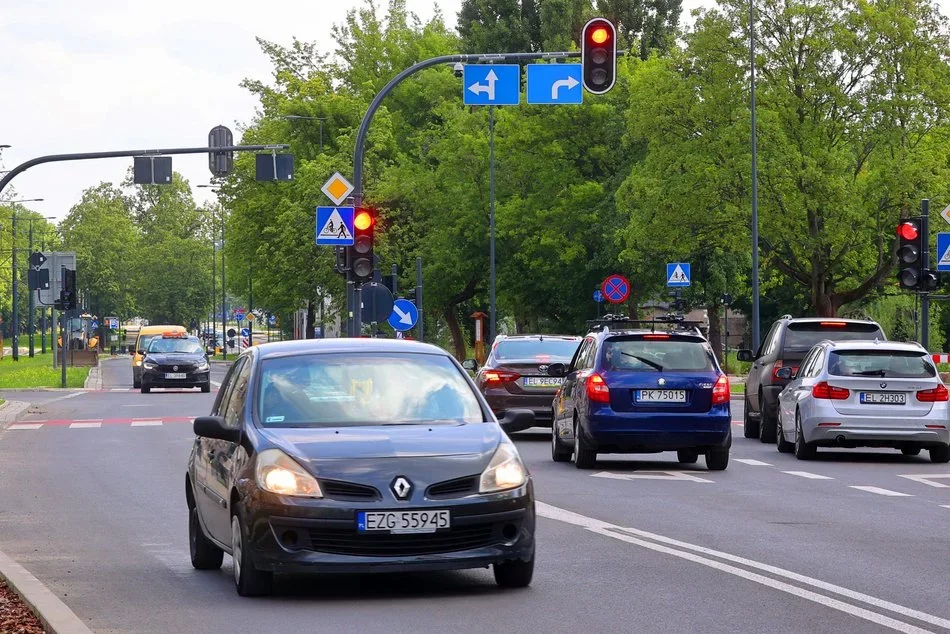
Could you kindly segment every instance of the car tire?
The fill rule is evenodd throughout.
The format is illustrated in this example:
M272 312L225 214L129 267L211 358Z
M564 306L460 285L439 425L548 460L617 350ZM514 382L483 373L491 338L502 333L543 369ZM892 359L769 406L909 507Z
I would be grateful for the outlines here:
M189 540L191 561L194 568L200 570L215 570L221 567L223 560L223 551L207 539L201 527L196 506L189 506Z
M569 462L572 454L571 448L564 448L557 435L556 426L552 426L552 437L551 454L553 462Z
M273 573L259 570L255 567L248 544L248 532L242 512L238 508L232 515L231 523L232 541L233 576L237 593L241 596L250 597L271 594L273 582Z
M743 416L744 434L744 438L758 438L759 434L759 422L751 420L750 415L750 405L747 395L744 399L744 412Z
M141 393L146 394L150 393L150 387L142 385L140 388Z
M780 421L777 421L776 426L776 445L779 453L792 453L795 447L794 443L788 442L785 438L780 425Z
M677 459L680 464L695 464L698 460L699 452L694 449L681 449L677 451Z
M921 447L905 447L901 449L901 453L906 456L918 456L921 452Z
M591 447L586 438L583 437L583 429L575 418L574 429L574 447L573 451L575 467L579 469L590 469L595 467L597 453L595 448Z
M523 588L529 586L533 577L534 565L534 555L528 560L510 560L493 564L493 572L495 580L498 586L505 588Z
M759 440L763 443L772 443L776 442L777 421L777 417L767 412L764 399L760 394L760 408L759 433Z
M945 463L950 462L950 445L933 446L929 448L929 454L932 463Z
M722 471L726 469L728 465L730 453L730 447L726 447L724 448L717 448L708 450L705 457L707 470L712 471Z
M206 384L202 384L201 387L201 392L204 393L208 393L211 391L211 387L210 383Z
M796 410L796 430L794 448L795 457L800 460L810 460L815 458L818 453L814 444L805 442L799 414Z

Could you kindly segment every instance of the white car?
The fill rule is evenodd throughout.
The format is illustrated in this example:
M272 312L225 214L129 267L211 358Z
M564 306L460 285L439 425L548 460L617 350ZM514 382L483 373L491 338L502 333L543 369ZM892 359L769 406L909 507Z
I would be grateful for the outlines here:
M779 378L793 378L780 395L777 443L779 452L794 452L798 459L813 459L818 447L893 447L910 456L917 455L924 448L928 449L932 463L950 462L950 409L948 405L950 394L940 378L930 354L919 344L878 341L822 342L810 349L794 376L790 367L778 370Z

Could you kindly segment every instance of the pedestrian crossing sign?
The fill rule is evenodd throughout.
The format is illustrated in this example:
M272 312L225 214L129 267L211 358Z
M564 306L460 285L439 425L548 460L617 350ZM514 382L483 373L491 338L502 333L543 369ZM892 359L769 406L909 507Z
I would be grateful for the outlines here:
M354 207L316 207L316 245L350 246L354 244Z
M690 272L690 263L667 263L667 286L672 287L687 287L691 285Z
M950 271L950 233L945 232L937 233L937 248L936 253L938 258L936 268L937 271Z

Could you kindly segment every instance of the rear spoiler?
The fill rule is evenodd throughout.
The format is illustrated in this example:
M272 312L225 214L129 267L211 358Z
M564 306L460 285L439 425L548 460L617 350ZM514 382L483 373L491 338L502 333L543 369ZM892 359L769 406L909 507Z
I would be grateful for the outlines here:
M613 326L618 330L622 330L624 326L631 326L636 329L648 329L652 332L657 332L658 326L661 332L681 332L685 334L694 334L706 338L701 329L703 322L686 320L681 316L670 314L649 320L639 320L629 319L621 315L608 314L598 319L587 321L588 330L595 331L609 332Z

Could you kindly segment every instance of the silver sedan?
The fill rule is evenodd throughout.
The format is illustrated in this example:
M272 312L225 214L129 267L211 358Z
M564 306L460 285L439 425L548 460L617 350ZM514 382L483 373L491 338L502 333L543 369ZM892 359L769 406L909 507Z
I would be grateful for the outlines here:
M778 370L779 378L793 378L779 397L777 447L780 452L794 452L798 459L813 459L818 447L893 447L908 455L918 455L923 448L928 449L932 463L950 462L950 418L948 404L950 394L940 378L930 355L920 344L876 341L824 342L813 347L802 362L796 376L789 367Z

